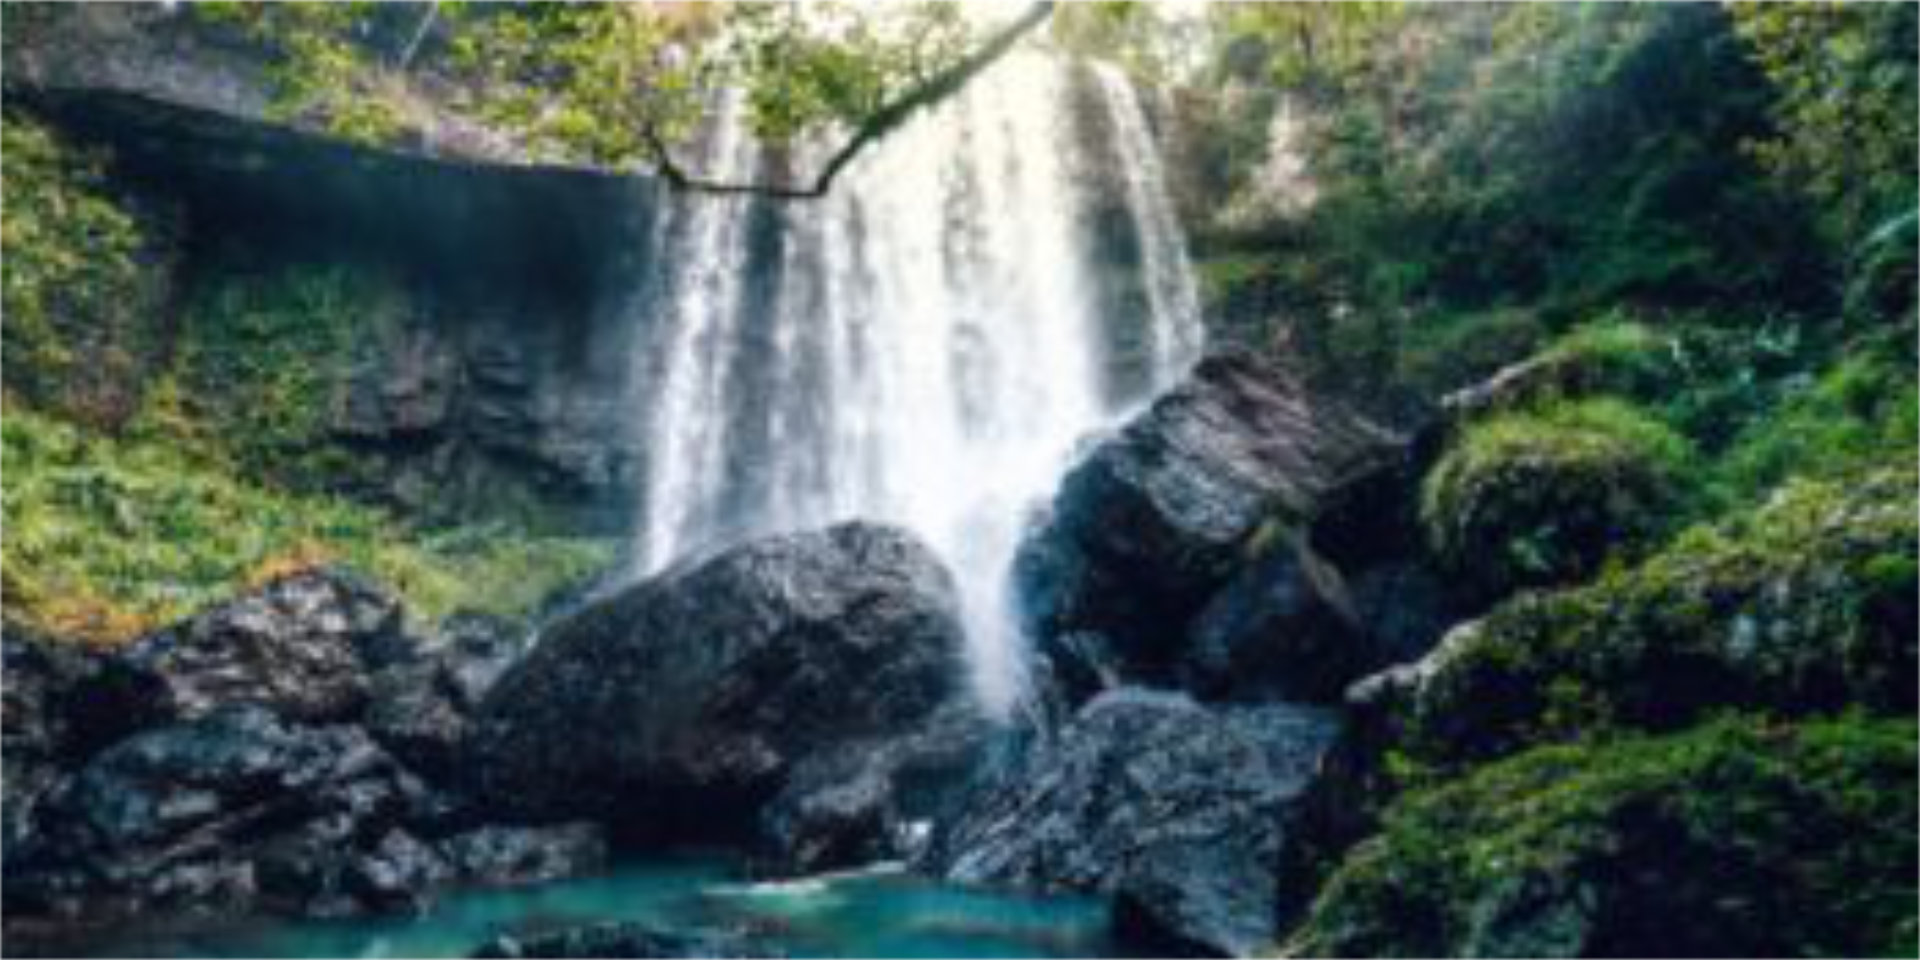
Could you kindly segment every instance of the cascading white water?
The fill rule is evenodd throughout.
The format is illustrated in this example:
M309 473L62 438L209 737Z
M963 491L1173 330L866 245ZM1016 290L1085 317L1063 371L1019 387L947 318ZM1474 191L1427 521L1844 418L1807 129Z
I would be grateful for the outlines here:
M648 462L636 549L643 574L744 536L863 518L902 524L923 536L954 570L961 591L975 687L988 711L1004 713L1022 696L1022 648L1008 594L1009 565L1030 506L1054 489L1077 440L1108 422L1117 407L1103 390L1107 335L1097 303L1082 209L1089 196L1071 168L1076 151L1070 67L1021 52L976 77L960 95L912 121L854 163L824 201L797 204L714 196L670 197L656 225L654 293L645 312L654 328L637 372ZM1124 78L1102 72L1095 90L1117 136L1109 146L1127 172L1127 207L1139 236L1154 346L1152 389L1166 386L1199 351L1198 305L1182 239L1162 182L1161 163L1139 99ZM753 176L757 153L729 114L705 138L702 168L735 181Z
M1115 67L1098 63L1092 68L1102 90L1102 100L1114 130L1120 155L1128 209L1140 238L1141 268L1154 322L1150 329L1153 388L1162 388L1180 375L1199 355L1203 337L1198 286L1188 259L1186 241L1168 193L1164 166L1134 85Z

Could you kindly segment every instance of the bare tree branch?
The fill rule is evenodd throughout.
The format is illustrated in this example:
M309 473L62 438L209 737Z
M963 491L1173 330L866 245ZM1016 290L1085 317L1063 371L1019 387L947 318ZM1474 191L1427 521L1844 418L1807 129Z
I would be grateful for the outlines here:
M691 175L674 160L669 145L650 124L641 131L657 165L657 172L676 188L703 193L727 195L754 195L783 200L819 199L828 193L835 179L863 150L903 124L910 116L955 94L977 74L1006 54L1021 38L1044 22L1052 12L1054 2L1038 2L959 62L879 107L827 161L812 183L804 186L717 181Z
M404 71L409 67L420 45L437 19L440 8L439 2L427 3L427 8L413 34L398 60L396 69Z

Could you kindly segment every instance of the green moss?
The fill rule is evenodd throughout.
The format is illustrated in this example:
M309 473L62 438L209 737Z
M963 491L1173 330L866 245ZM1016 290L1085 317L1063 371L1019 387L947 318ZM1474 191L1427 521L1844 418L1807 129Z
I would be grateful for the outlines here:
M389 324L397 323L407 305L397 287L364 269L345 266L286 266L259 272L224 264L205 272L186 297L171 375L158 400L177 404L150 422L207 452L221 454L238 471L284 487L307 491L349 489L366 462L342 451L331 435L334 412L357 345Z
M1790 476L1833 476L1876 463L1913 462L1920 447L1920 380L1914 372L1913 360L1900 349L1883 345L1854 349L1739 435L1720 466L1717 478L1730 499L1757 499Z
M1437 558L1484 596L1493 597L1519 587L1564 583L1592 575L1611 554L1643 546L1671 527L1681 512L1691 451L1685 441L1657 421L1620 400L1598 399L1553 405L1536 412L1507 413L1468 425L1427 477L1422 490L1421 519Z
M156 349L165 292L161 229L151 217L111 190L105 156L75 147L31 119L9 109L0 123L0 184L6 216L0 223L0 301L6 318L0 330L6 357L6 391L9 395L102 426L117 426L137 407L140 373Z
M1354 848L1328 883L1287 949L1298 956L1913 955L1916 949L1916 727L1913 720L1848 718L1789 727L1758 718L1727 718L1679 735L1543 748L1487 767L1460 782L1403 796L1387 811L1380 835Z
M193 457L179 443L110 438L13 406L4 416L4 519L7 533L0 558L9 616L59 636L99 643L121 642L227 596L238 588L289 569L322 562L345 562L397 591L416 616L431 621L463 608L516 617L531 612L550 594L606 568L615 553L608 541L561 537L507 525L426 534L374 509L332 497L294 494L239 479L221 462Z
M1880 710L1910 713L1915 703L1915 565L1920 529L1915 513L1916 477L1910 465L1831 481L1793 483L1764 506L1688 532L1638 568L1613 570L1585 588L1517 597L1450 639L1424 677L1389 700L1393 742L1420 762L1454 768L1544 741L1570 739L1607 726L1673 730L1716 708L1740 706L1794 713L1833 711L1856 703Z

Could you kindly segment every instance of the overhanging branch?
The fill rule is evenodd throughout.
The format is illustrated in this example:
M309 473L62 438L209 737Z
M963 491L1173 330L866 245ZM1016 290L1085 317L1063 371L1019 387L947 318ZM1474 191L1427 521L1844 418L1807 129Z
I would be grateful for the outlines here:
M718 181L690 175L673 158L670 147L651 124L641 132L654 156L658 173L676 188L703 193L730 195L754 195L786 200L817 199L826 195L837 177L866 148L891 132L920 110L933 105L958 92L974 76L1006 54L1016 42L1047 19L1055 3L1039 1L962 60L878 108L827 161L810 185L799 186Z

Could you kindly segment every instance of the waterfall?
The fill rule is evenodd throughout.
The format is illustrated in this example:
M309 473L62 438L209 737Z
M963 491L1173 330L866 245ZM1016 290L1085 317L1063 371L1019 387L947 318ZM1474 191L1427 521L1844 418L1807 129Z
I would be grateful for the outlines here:
M1165 169L1135 88L1117 68L1107 64L1095 64L1093 68L1120 153L1127 207L1140 239L1142 277L1151 307L1151 383L1158 390L1172 383L1199 356L1203 337L1198 289L1188 258L1185 238L1167 191Z
M1034 53L1015 53L978 76L959 95L916 118L859 158L821 202L787 203L745 197L667 196L655 224L656 273L635 311L651 327L635 369L646 463L635 558L643 575L745 536L861 518L898 523L918 532L953 568L960 589L974 685L988 711L1004 715L1022 696L1024 647L1012 614L1007 571L1030 509L1055 487L1079 439L1112 421L1117 409L1102 396L1106 331L1096 305L1083 216L1087 187L1075 177L1072 159L1089 146L1074 142L1072 69ZM1130 83L1103 72L1093 87L1117 134L1109 149L1125 160L1127 208L1140 235L1151 313L1156 389L1172 381L1199 350L1198 299L1146 116ZM702 170L739 181L770 161L740 133L737 103L729 99L699 147Z

